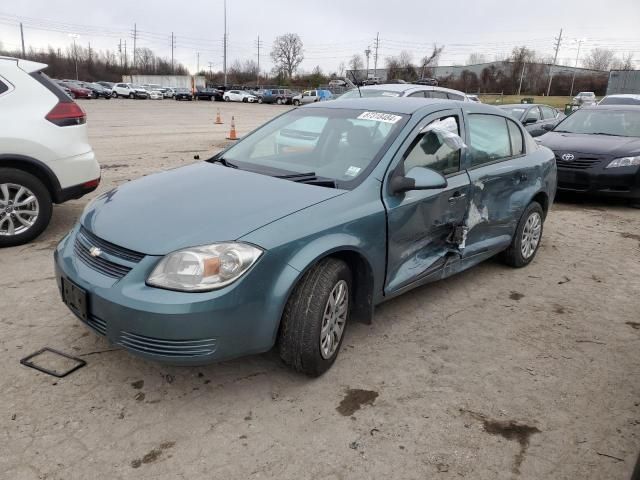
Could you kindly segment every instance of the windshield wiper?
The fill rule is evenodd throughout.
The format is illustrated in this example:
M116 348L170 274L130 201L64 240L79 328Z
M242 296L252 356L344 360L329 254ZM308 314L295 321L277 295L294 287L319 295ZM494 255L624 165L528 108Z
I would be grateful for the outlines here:
M219 163L226 167L232 168L236 168L237 170L238 166L237 165L230 162L222 157L218 157L207 160L211 163Z
M600 132L594 132L591 134L596 135L614 136L622 136L624 135L619 135L610 133Z
M336 180L332 179L323 177L319 177L313 172L307 172L305 173L300 173L284 175L277 175L274 177L293 181L299 183L303 183L334 188L337 188Z
M292 180L303 179L309 177L316 178L316 173L314 172L308 172L304 173L299 173L283 175L275 175L276 178L287 179Z

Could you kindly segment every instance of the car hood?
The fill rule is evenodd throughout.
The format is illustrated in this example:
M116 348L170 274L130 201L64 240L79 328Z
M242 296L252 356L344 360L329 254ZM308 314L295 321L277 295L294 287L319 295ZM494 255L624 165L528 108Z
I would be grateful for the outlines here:
M537 142L555 151L561 151L599 155L625 156L640 153L640 138L634 137L623 137L602 135L549 132L537 138Z
M345 193L341 190L299 183L204 162L148 176L122 185L97 197L86 209L80 220L81 224L102 239L129 249L151 255L163 255L182 248L224 241L235 240L265 225L302 209Z

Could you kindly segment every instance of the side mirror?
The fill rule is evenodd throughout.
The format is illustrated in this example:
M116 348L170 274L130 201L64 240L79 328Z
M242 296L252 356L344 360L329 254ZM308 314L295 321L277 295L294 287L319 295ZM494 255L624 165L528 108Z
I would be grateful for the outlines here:
M523 121L523 125L527 125L532 124L537 122L537 119L533 117L528 117Z
M445 177L433 170L423 167L413 167L405 176L399 175L394 175L391 179L390 184L391 190L393 194L401 193L414 190L424 190L441 189L447 187L448 183Z
M546 131L551 131L557 125L553 123L549 123L547 124L542 125L542 129Z

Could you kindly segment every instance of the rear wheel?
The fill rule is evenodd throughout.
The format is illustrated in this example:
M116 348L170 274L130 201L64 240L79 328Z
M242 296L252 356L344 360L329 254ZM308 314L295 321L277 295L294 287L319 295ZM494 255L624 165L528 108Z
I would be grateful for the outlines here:
M503 254L504 262L511 266L518 268L528 265L534 258L538 250L542 236L544 212L540 204L536 202L532 202L525 210L518 224L510 246Z
M134 93L130 93L129 96L130 99L134 99L135 98L135 94Z
M276 102L278 105L282 105L283 101L281 98L277 98L276 101Z
M8 168L0 168L0 247L16 246L29 242L41 234L50 222L52 211L52 201L49 192L43 183L33 175L20 170Z
M112 91L111 97L113 98L117 98L118 96L118 94L114 91L113 93Z
M230 97L226 96L228 97L224 97L224 101L227 102L231 101L230 100Z
M243 104L244 103L248 103L248 99L246 97L242 99Z
M298 99L294 99L293 102L294 106L298 106L300 105L300 101Z
M334 258L327 258L310 269L302 278L290 296L284 311L278 343L280 356L285 363L298 371L310 376L319 376L331 367L338 355L350 313L352 274L346 263Z

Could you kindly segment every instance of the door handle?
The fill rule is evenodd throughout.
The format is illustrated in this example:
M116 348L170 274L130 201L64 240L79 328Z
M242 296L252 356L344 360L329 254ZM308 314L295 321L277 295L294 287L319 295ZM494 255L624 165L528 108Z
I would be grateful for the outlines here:
M528 178L527 174L524 172L519 172L514 175L514 180L517 182L523 182L527 180Z
M460 199L464 198L467 195L458 191L456 191L448 200L449 202L453 202Z

